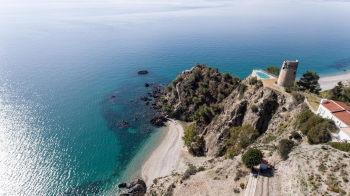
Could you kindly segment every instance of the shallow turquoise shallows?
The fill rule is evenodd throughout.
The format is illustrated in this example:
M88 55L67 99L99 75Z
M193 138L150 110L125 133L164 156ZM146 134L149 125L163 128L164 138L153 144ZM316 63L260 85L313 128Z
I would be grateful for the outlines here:
M265 79L269 79L270 77L264 73L262 72L256 72L256 73L260 78Z
M162 129L156 129L148 123L155 114L139 97L148 95L153 87L144 87L144 83L168 84L182 71L202 62L243 78L249 75L254 68L265 70L266 66L281 66L284 60L299 60L298 78L308 70L313 70L322 75L349 71L350 57L350 2L306 1L295 2L263 1L185 1L146 1L97 1L60 1L47 3L43 1L13 1L3 0L0 4L0 195L115 195L118 190L115 186L121 181L137 177L140 166L151 150L145 146L154 146L162 139ZM139 76L136 71L148 69L150 74ZM128 128L120 125L122 120L132 123Z

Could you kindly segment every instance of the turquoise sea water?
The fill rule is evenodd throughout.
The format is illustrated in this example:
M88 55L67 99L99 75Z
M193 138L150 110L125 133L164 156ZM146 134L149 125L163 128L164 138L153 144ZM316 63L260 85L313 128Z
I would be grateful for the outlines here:
M151 90L143 86L144 82L170 83L180 71L189 69L197 63L203 62L214 67L219 67L220 71L233 73L243 78L250 74L253 68L263 69L269 65L281 66L284 60L300 60L298 76L309 69L317 71L322 75L340 73L350 69L350 62L350 2L326 2L230 1L123 1L95 3L91 1L67 1L56 3L19 1L15 3L5 0L0 3L0 195L113 195L125 171L132 173L130 167L140 168L140 164L129 165L131 161L149 141L157 143L161 130L154 129L148 122L154 114L147 106L128 101L146 95ZM122 128L118 124L122 119L131 122L130 128ZM136 72L142 69L149 69L149 75L138 76Z

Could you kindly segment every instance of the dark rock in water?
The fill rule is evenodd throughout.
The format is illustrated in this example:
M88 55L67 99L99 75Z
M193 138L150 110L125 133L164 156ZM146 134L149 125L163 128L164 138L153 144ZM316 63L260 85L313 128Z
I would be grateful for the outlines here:
M141 196L145 195L146 191L147 191L147 187L144 181L139 179L138 179L133 182L129 183L122 183L117 186L120 188L125 188L129 189L127 193L120 194L119 196Z
M145 105L149 105L149 102L146 102Z
M148 71L146 70L140 70L142 71L138 71L139 76L140 75L144 74L148 74Z
M151 85L147 83L144 83L145 88L146 87L149 87Z
M165 126L164 125L165 120L166 122L166 118L163 116L160 116L156 117L152 119L151 118L151 122L150 120L151 124L157 127Z
M152 101L152 99L145 97L141 97L138 99L145 101Z
M123 126L126 126L131 124L125 121L123 119L120 124Z

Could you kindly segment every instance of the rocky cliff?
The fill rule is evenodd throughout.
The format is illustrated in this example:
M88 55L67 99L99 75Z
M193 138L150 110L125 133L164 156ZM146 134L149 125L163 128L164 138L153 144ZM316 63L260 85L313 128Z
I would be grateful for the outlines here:
M300 111L301 106L299 106L292 96L271 88L267 87L256 88L255 85L249 84L249 82L253 77L248 77L241 82L240 86L247 86L244 92L240 91L240 88L235 89L222 103L222 112L204 129L202 133L204 137L206 145L206 151L208 156L221 156L225 154L226 149L225 142L229 136L229 130L231 127L249 124L259 131L260 135L268 131L276 131L280 125L291 120L290 116Z

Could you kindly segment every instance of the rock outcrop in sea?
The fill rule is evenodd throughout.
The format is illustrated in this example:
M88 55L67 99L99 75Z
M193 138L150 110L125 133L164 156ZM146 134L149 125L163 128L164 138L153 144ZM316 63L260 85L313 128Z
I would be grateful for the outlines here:
M146 183L142 180L138 179L134 181L129 183L122 183L118 184L118 188L124 188L128 189L127 193L123 193L118 196L142 196L146 193L147 189Z

